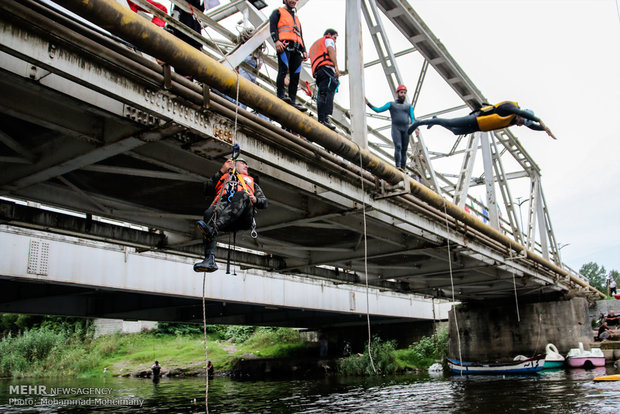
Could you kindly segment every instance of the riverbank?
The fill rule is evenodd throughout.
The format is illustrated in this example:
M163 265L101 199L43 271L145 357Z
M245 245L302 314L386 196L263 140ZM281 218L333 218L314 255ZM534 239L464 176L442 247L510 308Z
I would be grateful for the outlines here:
M9 335L0 341L0 377L22 378L27 377L139 377L150 376L150 366L157 360L162 366L162 374L169 377L196 376L204 375L205 357L203 338L198 329L189 331L169 329L133 334L116 334L103 336L93 339L91 335L82 333L55 332L49 328L33 328L15 336ZM211 327L207 337L207 357L220 375L247 376L256 366L263 367L277 375L273 367L281 366L292 372L296 366L303 367L298 372L311 372L319 375L339 372L354 375L371 375L368 351L345 358L334 358L327 360L318 360L318 344L304 341L297 330L284 328L225 327ZM423 369L435 361L437 353L436 341L429 337L406 349L396 350L391 342L384 342L375 337L372 344L373 361L380 373L394 373ZM447 330L440 341L447 345ZM258 360L252 364L240 363L249 360Z

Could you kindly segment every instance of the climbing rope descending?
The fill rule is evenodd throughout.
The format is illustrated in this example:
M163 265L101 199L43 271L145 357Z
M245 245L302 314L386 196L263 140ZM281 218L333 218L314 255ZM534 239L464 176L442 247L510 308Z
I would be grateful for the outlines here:
M542 313L540 312L538 316L538 333L536 343L534 350L533 356L539 355L538 354L538 348L540 344L540 342L542 331Z
M447 236L447 248L449 267L450 280L452 293L452 303L456 302L455 293L451 255L450 242L449 238L450 234L446 202L444 199L443 203L445 219ZM456 309L454 309L454 316L455 326L457 334L457 345L459 358L459 362L461 367L460 371L460 375L463 376L463 368L462 353L457 313Z
M205 392L205 409L207 414L209 413L208 406L208 392L209 386L208 363L207 340L206 310L205 297L206 276L206 272L203 272L202 300L203 324L203 341L204 345L205 367L205 385L206 383Z
M368 351L370 363L374 373L377 374L377 372L372 355L371 348L371 330L369 308L369 294L368 271L368 265L367 261L368 257L367 240L367 225L366 218L365 195L364 183L362 174L363 170L363 163L361 150L359 151L360 157L360 177L362 197L363 228L364 250L364 268L366 292L366 313L368 337Z
M516 284L516 279L514 269L512 266L511 269L512 277L513 281L513 285L515 300L517 319L520 324L520 318L519 307L517 291ZM512 248L511 250L510 248L510 253L509 262L513 262L514 264Z

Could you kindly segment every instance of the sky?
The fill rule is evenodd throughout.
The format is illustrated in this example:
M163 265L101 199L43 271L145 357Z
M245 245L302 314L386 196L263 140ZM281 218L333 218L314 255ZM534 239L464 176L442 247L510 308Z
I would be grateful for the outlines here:
M593 261L609 269L620 270L620 8L616 0L484 0L480 1L414 0L409 2L486 97L492 102L513 99L536 111L559 139L555 141L541 133L512 128L526 149L542 170L542 182L556 238L561 247L562 260L577 271L585 263ZM483 43L484 47L472 46Z
M576 271L585 263L593 261L609 270L620 270L620 8L615 0L409 0L410 4L482 93L491 102L514 100L536 112L558 137L557 142L541 132L530 131L525 128L512 128L527 151L541 168L543 189L557 242L561 249L562 260ZM310 0L299 12L306 43L311 44L328 27L334 27L341 35L338 40L340 66L344 65L344 0ZM428 75L415 113L421 115L462 103L442 81ZM366 72L366 96L377 106L391 99L383 76ZM421 65L411 57L398 60L399 69L412 91ZM411 46L384 19L393 50L398 51ZM424 132L427 145L443 140L451 144L456 137L437 131L438 127ZM372 59L373 49L369 37L364 35L364 61ZM527 198L529 190L526 185L521 191L515 190L512 196ZM262 11L267 14L282 2L274 0ZM340 95L341 104L348 105L346 95Z
M532 108L558 138L557 142L543 133L515 127L511 128L527 151L541 169L544 195L563 261L576 271L584 264L593 261L609 270L620 270L620 9L619 0L408 0L410 4L490 103L510 100L519 102L522 108ZM299 11L305 39L308 46L330 26L340 33L338 40L339 67L345 67L345 0L310 0ZM462 104L461 100L434 71L429 69L416 109L416 117ZM378 65L365 71L365 95L378 107L392 99L384 77ZM414 91L422 61L420 54L414 53L397 59L399 69L410 91ZM456 139L451 133L437 127L422 132L428 148L450 149ZM384 17L383 19L394 52L410 48L411 44ZM513 200L529 198L529 180L510 183ZM377 58L368 31L364 26L363 47L364 61ZM335 101L349 107L346 78ZM268 7L261 11L268 16L272 10L282 5L282 0L266 0ZM433 165L438 169L446 168L437 160ZM527 220L527 201L521 209ZM447 116L463 115L467 111ZM267 75L276 76L272 69Z

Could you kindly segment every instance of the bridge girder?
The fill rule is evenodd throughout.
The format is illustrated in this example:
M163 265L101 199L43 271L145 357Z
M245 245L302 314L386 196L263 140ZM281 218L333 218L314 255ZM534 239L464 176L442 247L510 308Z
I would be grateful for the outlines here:
M0 78L9 97L25 92L42 101L55 102L55 111L73 115L65 125L31 113L33 109L0 98L10 135L18 131L29 131L19 139L30 151L37 163L8 163L10 173L2 181L4 195L73 209L93 215L110 217L159 229L165 234L166 243L146 248L165 248L183 251L182 246L199 246L200 241L192 226L192 218L198 218L206 205L198 181L217 168L229 150L234 126L231 120L236 107L215 95L207 102L202 99L208 91L172 73L169 88L165 84L161 67L131 52L137 63L127 71L109 62L123 62L128 52L111 49L103 59L93 56L86 33L77 53L59 38L50 56L49 30L43 23L46 18L39 16L36 25L40 38L33 36L22 44L18 38L4 38L2 48L8 59ZM462 255L470 261L505 263L510 254L474 229L461 233L458 223L444 217L442 211L407 196L388 200L370 200L369 193L379 191L373 177L356 166L294 136L287 142L272 124L267 126L251 114L240 111L239 131L236 137L262 180L261 185L273 202L272 207L259 216L259 231L266 242L239 235L238 246L276 258L264 267L306 272L323 277L337 277L344 267L359 280L363 247L362 203L367 204L370 269L368 276L372 283L396 289L412 289L411 279L422 279L424 293L445 289L448 285L425 283L424 278L449 271L447 261L439 259L448 241L464 248L454 250L455 262ZM542 268L526 258L519 258L500 271L507 282L512 271L533 276L532 280L545 290L552 283L554 289L567 290L570 284L553 268ZM436 253L423 256L434 265L432 274L417 268L419 260L405 253L392 268L411 268L410 272L386 274L373 269L390 269L379 257L398 255L399 243L406 248L420 244ZM507 296L512 293L512 284L505 283L500 290ZM31 76L33 66L47 72L44 76ZM3 24L8 30L13 23L5 11ZM32 28L31 23L19 20L14 29L25 26ZM21 47L31 48L38 53L19 53ZM248 256L246 265L259 265ZM71 132L73 118L79 127ZM83 112L89 116L82 119L77 115ZM24 71L24 61L32 66ZM48 150L55 147L61 148L56 153ZM35 223L18 223L29 227ZM534 289L530 284L522 291ZM381 171L390 169L375 165Z

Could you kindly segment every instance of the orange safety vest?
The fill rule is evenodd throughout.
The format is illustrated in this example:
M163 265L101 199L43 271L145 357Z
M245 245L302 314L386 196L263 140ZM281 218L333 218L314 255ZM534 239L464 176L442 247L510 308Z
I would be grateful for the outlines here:
M334 62L332 62L329 56L328 50L324 43L327 35L314 42L310 49L308 54L311 61L312 68L312 72L313 76L318 68L325 65L334 66ZM334 43L334 51L336 51L336 47Z
M299 43L303 48L303 42L301 32L301 25L297 15L293 16L288 9L284 8L279 8L280 14L280 18L277 25L278 31L278 37L280 41L293 41Z
M507 127L511 125L517 114L512 114L505 116L501 116L496 113L495 112L500 105L507 103L509 103L519 107L517 102L509 101L504 101L494 105L485 106L480 109L480 115L477 116L476 120L481 131L490 131Z
M250 195L254 195L255 191L254 182L254 178L246 174L235 173L238 181L236 191L246 191ZM230 179L230 174L225 172L215 186L216 195L212 203L212 205L216 203L222 196L226 191L227 184Z

